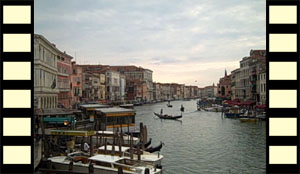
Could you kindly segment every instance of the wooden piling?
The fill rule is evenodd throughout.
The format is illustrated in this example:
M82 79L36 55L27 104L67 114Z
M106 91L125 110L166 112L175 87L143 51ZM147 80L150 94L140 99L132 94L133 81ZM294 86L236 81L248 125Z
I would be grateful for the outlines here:
M144 127L142 121L140 124L140 142L143 142L144 140L143 133L143 129Z
M113 134L113 138L112 149L112 154L114 157L115 153L115 134Z
M107 154L107 138L104 138L104 153Z
M93 136L90 136L90 156L93 156L94 154L94 149L93 140Z
M96 137L96 147L99 147L99 137L98 132L97 130Z
M121 146L122 148L121 143L121 139L122 138L118 137L118 142L119 150L119 154L120 158L122 155L122 151L121 148L122 150Z
M137 147L138 159L139 160L141 160L141 156L140 147L140 146Z
M72 160L69 164L69 169L67 170L72 171L73 169L73 162Z
M118 166L118 174L123 174L123 168L120 166Z
M92 163L90 163L89 166L89 174L94 174L94 167Z
M133 136L131 133L130 140L130 159L133 159Z

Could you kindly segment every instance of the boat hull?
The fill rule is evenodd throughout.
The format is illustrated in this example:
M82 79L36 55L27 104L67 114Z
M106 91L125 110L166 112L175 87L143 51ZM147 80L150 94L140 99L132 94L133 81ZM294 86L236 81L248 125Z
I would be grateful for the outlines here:
M258 121L258 119L254 118L240 118L240 122L252 122L253 123Z
M95 174L99 173L104 174L116 174L118 173L117 169L112 169L106 168L108 169L103 169L95 167L94 168L94 172ZM68 170L69 168L69 162L67 163L52 162L52 165L53 169L60 170ZM89 165L85 165L81 164L82 165L76 164L74 163L72 172L73 171L87 173L89 173L88 166ZM135 172L131 172L123 171L124 174L132 174Z
M225 117L230 118L239 118L240 114L238 113L225 113Z
M155 115L160 118L163 119L171 119L175 120L183 117L181 116L183 115L177 116L171 116L165 117L167 116L162 116L162 115L154 112L154 116Z
M116 168L103 167L95 166L94 164L94 173L97 174L118 174L118 169ZM51 161L52 169L61 170L69 170L69 161L63 162L59 162ZM72 171L87 173L89 173L88 166L88 164L84 164L80 163L80 164L75 163L74 162ZM123 173L126 174L134 174L137 172L131 171L129 171L123 170ZM160 174L162 173L161 170L158 170L154 172L150 172L150 174Z

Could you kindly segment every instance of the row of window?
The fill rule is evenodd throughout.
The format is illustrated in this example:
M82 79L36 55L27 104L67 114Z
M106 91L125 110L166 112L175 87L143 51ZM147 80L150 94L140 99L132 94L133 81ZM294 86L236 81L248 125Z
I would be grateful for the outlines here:
M45 62L45 63L54 67L57 67L57 64L56 55L54 54L49 50L41 45L39 45L39 57L41 61Z
M56 75L48 72L41 69L39 70L35 70L34 80L35 86L44 87L55 87L56 79Z

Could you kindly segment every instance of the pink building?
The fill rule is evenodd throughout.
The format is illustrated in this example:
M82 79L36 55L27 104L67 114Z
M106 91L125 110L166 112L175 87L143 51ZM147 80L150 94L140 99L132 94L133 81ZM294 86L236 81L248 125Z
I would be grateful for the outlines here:
M83 81L83 77L82 68L75 63L77 62L72 62L72 67L71 84L72 88L71 89L71 94L72 98L71 103L72 106L81 102L82 98Z
M217 86L218 88L218 92L217 96L220 98L226 98L230 99L231 97L232 92L231 89L231 75L227 75L227 71L225 69L225 73L224 77L220 78L219 82Z
M62 54L62 52L56 57L58 57L57 61L58 73L57 78L58 76L58 91L59 89L58 98L58 105L62 106L66 108L70 108L71 104L71 79L72 69L71 60L73 57L69 55L64 52Z

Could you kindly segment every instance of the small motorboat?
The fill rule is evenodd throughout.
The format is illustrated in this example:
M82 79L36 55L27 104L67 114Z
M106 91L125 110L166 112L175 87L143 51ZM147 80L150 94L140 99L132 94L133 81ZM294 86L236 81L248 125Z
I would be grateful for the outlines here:
M161 142L160 143L158 146L154 147L151 146L144 151L146 151L152 153L158 151L160 151L162 147L164 144L165 143Z
M154 112L154 116L155 115L158 117L162 119L177 119L182 118L182 114L178 116L174 116L166 114L159 114Z

